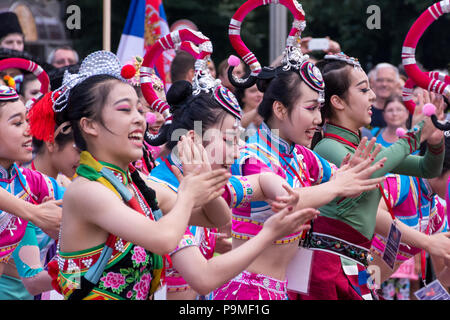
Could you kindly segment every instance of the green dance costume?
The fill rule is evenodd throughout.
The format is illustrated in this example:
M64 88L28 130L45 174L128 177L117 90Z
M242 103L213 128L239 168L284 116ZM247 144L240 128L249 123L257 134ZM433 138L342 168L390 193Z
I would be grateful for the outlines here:
M319 300L372 299L376 297L367 284L371 282L366 268L371 259L369 249L375 228L378 205L382 196L379 189L365 192L355 198L337 198L319 209L321 214L314 222L306 244L314 251L310 284L310 292L300 298L306 300ZM439 175L442 167L444 156L444 150L443 143L432 146L428 145L427 152L423 157L409 155L417 150L420 144L420 139L423 122L420 122L414 129L403 136L389 148L382 148L376 159L388 158L383 167L373 174L372 178L383 176L389 172L426 178L432 178ZM345 155L354 153L361 140L360 135L345 128L331 124L327 124L324 137L314 149L315 152L335 165L340 166Z

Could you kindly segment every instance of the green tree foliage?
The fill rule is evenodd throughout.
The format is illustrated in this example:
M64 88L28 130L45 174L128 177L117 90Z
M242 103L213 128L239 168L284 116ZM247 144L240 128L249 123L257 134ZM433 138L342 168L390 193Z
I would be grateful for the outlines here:
M436 0L302 0L301 3L306 13L307 26L302 36L322 37L327 36L340 43L342 50L349 55L359 58L366 71L379 62L390 62L396 65L401 65L401 47L408 31L414 22ZM232 16L244 0L163 0L169 25L180 19L188 19L195 23L201 32L212 40L214 48L213 60L217 64L235 52L228 39L228 25ZM83 56L102 47L102 0L62 0L66 5L77 4L82 9L81 30L70 31L70 35L74 40L74 45ZM448 54L450 46L446 32L450 31L450 16L446 14L431 25L425 33L418 45L416 54L417 60L427 69L444 69L449 62ZM257 56L262 65L269 65L269 9L267 5L251 12L243 22L241 34L245 43ZM125 22L130 0L112 0L112 29L111 50L116 51ZM373 4L380 8L380 29L371 29L367 28L367 21L371 16L366 9ZM293 21L289 14L288 24Z
M327 35L339 42L343 51L349 55L358 57L367 69L379 62L390 62L396 65L401 64L401 49L405 38L411 26L422 13L436 1L430 0L347 0L340 1L321 0L303 0L302 3L306 13L308 24L304 34L319 37ZM445 31L450 30L450 19L449 15L444 15L430 26L418 43L416 56L417 60L427 69L445 68L449 62L448 51L450 47L449 39L445 35ZM372 5L376 5L380 8L381 18L380 29L368 29L366 20L371 16L367 12L367 8Z
M229 41L228 36L228 26L231 18L236 11L243 2L242 0L208 0L204 1L194 0L164 0L164 6L169 23L171 24L180 19L186 19L190 20L196 24L200 31L211 39L214 48L213 59L217 65L231 54L236 54ZM267 63L269 52L268 44L269 24L269 11L267 7L263 7L253 11L246 18L242 26L241 37L249 49L255 52L262 63Z

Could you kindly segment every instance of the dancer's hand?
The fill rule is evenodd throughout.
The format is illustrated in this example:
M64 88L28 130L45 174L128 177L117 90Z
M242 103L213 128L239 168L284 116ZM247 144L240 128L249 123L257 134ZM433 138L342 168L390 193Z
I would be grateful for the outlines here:
M32 205L33 211L32 222L41 229L53 239L58 239L60 227L62 216L62 200L55 200L50 197L45 197L40 205Z
M429 236L429 243L426 248L426 251L433 255L444 258L446 261L450 261L450 232L446 232L444 233L440 233Z
M354 167L359 164L365 160L369 158L374 160L378 154L381 150L381 145L376 143L376 138L372 138L367 145L367 137L363 137L354 154L353 155L349 154L342 160L341 167L347 164L351 167Z
M173 166L172 169L179 180L181 180L178 190L178 197L185 196L193 200L193 207L200 207L214 199L222 195L224 191L224 187L232 175L225 169L219 169L206 172L202 172L200 168L187 175L182 175L180 171L176 172L177 168Z
M207 172L211 171L211 167L206 151L202 145L200 139L193 134L189 134L181 137L177 145L178 156L181 161L184 175L186 175L198 169L199 169L203 172Z
M338 169L335 177L331 182L339 193L339 197L358 197L361 193L375 189L385 180L385 176L371 179L372 174L383 167L386 160L386 157L373 164L374 158L368 157L365 160L361 161L355 166L351 167L349 163L345 164Z
M308 208L296 211L295 212L293 206L289 206L271 216L264 224L261 232L269 232L273 240L276 240L288 235L298 232L309 230L311 228L310 224L304 224L314 219L319 215L319 211L312 208Z
M292 188L285 184L281 186L286 190L287 194L288 195L282 196L277 196L275 200L276 201L271 202L271 207L272 211L277 212L278 212L289 206L296 207L299 201L299 193L292 189Z
M178 195L182 194L191 198L194 202L194 207L201 206L218 197L224 192L224 187L231 175L226 169L211 170L207 155L204 149L200 148L199 143L194 142L192 137L183 136L177 144L179 157L183 166L183 174L176 166L172 166L172 171L180 182L178 190Z

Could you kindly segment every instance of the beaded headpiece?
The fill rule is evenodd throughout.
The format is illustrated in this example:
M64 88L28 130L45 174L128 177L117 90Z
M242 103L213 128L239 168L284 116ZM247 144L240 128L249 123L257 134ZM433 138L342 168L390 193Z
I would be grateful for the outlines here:
M361 64L357 58L351 57L342 52L340 53L332 54L328 54L324 56L324 59L328 60L332 60L341 61L353 66L356 69L360 69L362 70Z
M51 98L54 104L53 108L55 112L60 112L66 108L70 90L90 77L98 75L109 75L126 83L126 80L121 76L122 66L120 60L112 53L108 51L97 51L90 54L83 60L79 69L78 73L72 74L67 70L65 71L61 87L53 91Z
M0 102L4 102L17 100L19 97L16 91L12 88L8 86L2 85L0 85Z
M290 70L298 72L307 85L319 93L319 103L324 103L324 91L325 85L320 70L311 62L309 62L309 56L301 52L301 34L306 26L305 17L305 13L301 5L295 0L248 0L236 11L231 20L229 26L229 38L233 47L245 63L250 66L251 72L247 79L239 79L234 76L232 72L236 65L230 65L228 72L228 77L232 85L236 87L247 88L253 86L262 70L261 66L254 54L246 47L241 38L240 31L243 20L249 12L262 5L275 4L281 4L288 8L293 15L294 19L290 32L286 41L286 47L283 52L282 65L282 71L288 71ZM278 71L274 68L270 68L264 67L264 78L275 76Z

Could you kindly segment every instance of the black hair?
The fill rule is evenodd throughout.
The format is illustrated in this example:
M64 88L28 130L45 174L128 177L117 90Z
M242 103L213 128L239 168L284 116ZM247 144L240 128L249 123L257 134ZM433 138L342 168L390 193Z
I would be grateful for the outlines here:
M17 93L23 96L25 92L25 88L29 82L31 82L35 80L37 80L37 78L33 73L29 72L24 72L23 77L22 83L20 84L19 89Z
M90 118L99 122L104 126L101 114L109 93L114 83L121 81L109 75L96 75L87 79L74 87L70 92L67 103L67 107L61 112L56 112L56 122L58 126L65 121L69 121L71 125L75 143L78 148L83 151L87 149L86 143L81 133L81 130L79 126L79 120L84 117Z
M65 134L64 135L61 131L56 137L54 140L60 150L61 149L66 145L74 140L72 132ZM33 153L38 154L39 154L43 151L44 141L38 139L34 137L32 137L32 139Z
M66 70L70 73L78 73L81 64L77 62L77 64L66 66L59 68L55 68L52 70L48 72L48 74L50 81L50 86L52 90L59 89L62 85L63 77Z
M104 126L101 114L105 104L113 85L118 82L123 82L116 78L108 75L95 75L85 80L70 90L66 108L62 111L57 113L57 126L66 121L69 121L71 125L74 139L78 148L83 151L87 149L86 142L82 136L79 124L79 120L84 117L90 118L101 123ZM155 191L149 187L142 179L136 169L131 175L133 181L153 211L158 210Z
M333 109L331 103L331 97L335 95L343 99L347 99L347 94L351 84L350 77L350 65L343 61L329 60L324 59L317 62L316 65L321 72L324 80L325 86L325 101L323 106L321 109L322 116L322 120L331 119L333 115Z
M325 85L325 101L321 109L322 125L333 117L333 108L331 102L331 97L335 95L343 99L346 99L351 84L350 77L351 65L343 61L331 60L324 59L317 62L316 65L322 73ZM322 131L315 132L311 146L312 150L322 138Z
M233 92L240 106L243 108L244 104L242 100L245 96L245 94L246 90L250 88L239 87L235 87L234 92ZM250 73L250 69L245 63L244 76L241 78L245 78L249 77Z
M166 95L168 104L171 106L170 111L173 116L172 124L171 124L166 136L166 146L170 151L175 147L178 141L172 139L172 134L177 130L182 129L187 130L194 130L194 122L201 121L202 127L202 133L215 124L223 120L228 113L215 99L213 93L201 93L197 95L192 95L192 85L190 82L182 80L172 84Z
M266 122L270 119L273 113L273 103L277 101L281 102L288 110L288 114L290 115L293 109L295 103L301 96L300 86L303 81L299 73L295 71L282 71L281 67L274 69L265 67L261 73L266 72L269 74L265 78L264 74L258 76L256 83L258 90L264 93L262 101L258 107L258 113L264 120Z
M189 71L194 69L195 59L192 55L185 51L179 50L176 54L171 64L170 71L171 79L173 83L179 80L185 80L186 76Z

